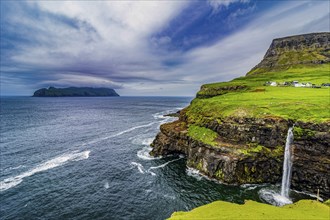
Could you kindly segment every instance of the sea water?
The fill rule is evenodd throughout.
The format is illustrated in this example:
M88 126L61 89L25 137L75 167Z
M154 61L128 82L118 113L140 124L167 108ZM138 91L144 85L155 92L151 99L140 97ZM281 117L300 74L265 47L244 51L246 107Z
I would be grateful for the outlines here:
M151 142L158 132L160 124L168 122L176 119L162 116L171 112L175 112L188 105L192 98L180 97L138 97L60 98L14 97L1 97L0 179L0 219L163 219L167 218L175 211L185 211L216 200L220 200L241 203L248 199L262 201L257 192L266 185L252 185L234 186L224 185L202 176L196 171L186 167L185 157L175 157L153 158L149 156Z

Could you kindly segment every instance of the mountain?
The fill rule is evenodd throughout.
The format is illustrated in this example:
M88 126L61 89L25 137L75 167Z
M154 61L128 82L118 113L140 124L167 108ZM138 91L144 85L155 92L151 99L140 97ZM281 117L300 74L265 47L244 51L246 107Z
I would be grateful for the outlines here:
M329 33L325 32L323 33L315 33L293 36L275 39L273 40L262 61L251 70L247 75L253 74L257 74L272 71L284 70L294 66L304 65L307 66L314 66L318 64L329 63L330 61L330 54Z
M44 88L38 90L34 92L33 97L88 97L109 96L119 96L115 91L114 89L108 88L100 88L80 87L75 87L61 88L49 87L48 89Z
M275 39L261 62L246 75L228 82L220 82L203 85L189 106L180 111L180 115L177 121L161 125L160 130L152 144L153 149L150 154L154 156L161 156L175 154L184 154L187 158L187 166L197 169L203 174L224 183L229 184L280 183L282 176L284 149L289 128L294 126L293 130L294 138L292 145L293 153L293 161L291 187L296 190L305 191L315 194L320 190L320 195L325 199L330 198L330 172L330 117L329 110L330 90L328 86L321 86L329 83L330 65L329 61L330 33L315 33Z

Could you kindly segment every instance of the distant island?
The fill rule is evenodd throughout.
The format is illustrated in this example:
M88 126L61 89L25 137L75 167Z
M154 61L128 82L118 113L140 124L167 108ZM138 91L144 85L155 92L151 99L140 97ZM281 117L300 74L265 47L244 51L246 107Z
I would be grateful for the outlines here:
M38 90L34 92L33 97L102 97L115 96L119 96L114 89L108 88L101 88L81 87L76 87L60 88L50 87L47 89L48 88L43 88Z

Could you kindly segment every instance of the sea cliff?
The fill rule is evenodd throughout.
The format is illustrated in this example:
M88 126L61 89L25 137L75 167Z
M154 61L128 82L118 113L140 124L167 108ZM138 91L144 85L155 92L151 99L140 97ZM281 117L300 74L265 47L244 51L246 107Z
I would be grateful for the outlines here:
M316 33L311 34L275 39L266 54L263 60L245 76L226 82L203 85L190 105L181 111L178 120L161 126L158 134L152 144L153 149L150 154L156 156L174 154L184 154L187 158L187 165L198 170L202 173L221 182L231 184L260 183L277 183L281 181L284 148L288 129L294 126L294 140L292 146L293 155L292 188L298 190L316 194L318 189L323 199L328 199L330 195L329 183L330 179L330 149L329 145L330 141L329 88L317 86L327 82L330 70L329 60L330 33ZM290 83L297 81L318 85L313 87L296 88ZM298 61L302 53L312 54L307 60ZM274 80L278 86L268 86L264 83ZM286 57L285 63L277 62ZM268 62L270 55L272 62Z

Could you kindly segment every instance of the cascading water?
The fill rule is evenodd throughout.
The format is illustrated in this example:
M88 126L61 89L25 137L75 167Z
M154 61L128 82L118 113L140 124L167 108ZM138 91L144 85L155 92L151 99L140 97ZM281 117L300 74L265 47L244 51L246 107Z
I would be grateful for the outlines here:
M289 197L289 193L291 178L292 171L293 157L291 153L291 145L293 141L294 136L293 133L293 127L292 127L288 129L288 131L286 141L284 156L283 169L281 192L280 194L274 190L265 189L261 189L259 192L260 197L267 202L277 206L281 206L292 203L292 202Z
M289 192L291 179L292 169L292 159L291 149L290 147L293 141L293 131L292 133L293 127L288 129L287 137L286 142L284 155L283 172L282 179L281 192L281 196L288 198L289 198Z

